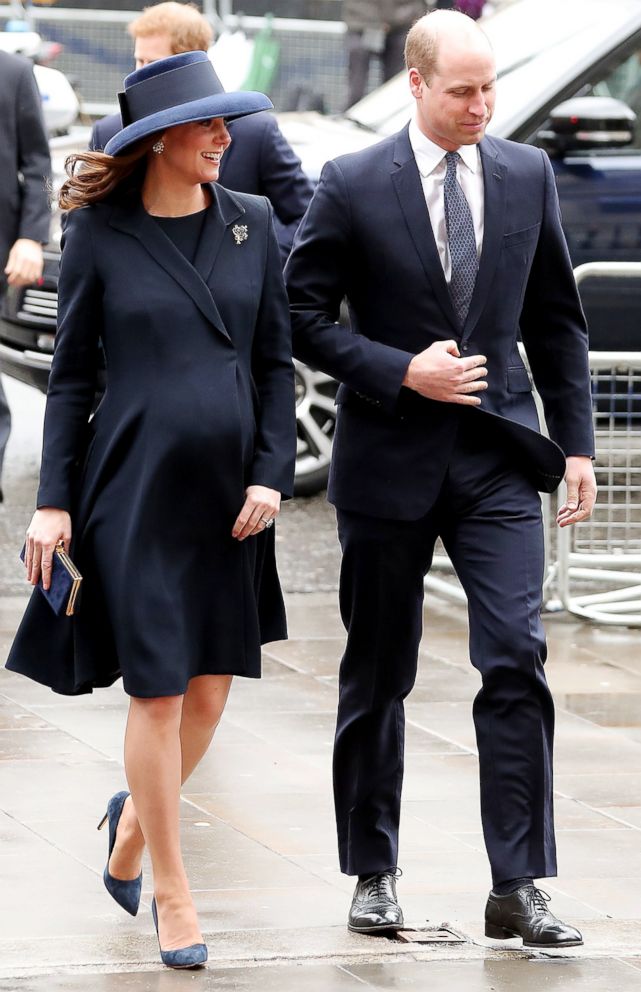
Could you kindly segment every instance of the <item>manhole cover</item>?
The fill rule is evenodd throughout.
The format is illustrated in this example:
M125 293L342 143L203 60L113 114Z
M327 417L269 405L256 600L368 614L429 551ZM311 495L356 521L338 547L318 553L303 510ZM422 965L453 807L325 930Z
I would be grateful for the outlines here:
M437 943L442 944L452 944L467 943L467 938L453 930L445 927L429 927L420 929L411 929L399 930L396 935L397 940L408 943L427 944Z

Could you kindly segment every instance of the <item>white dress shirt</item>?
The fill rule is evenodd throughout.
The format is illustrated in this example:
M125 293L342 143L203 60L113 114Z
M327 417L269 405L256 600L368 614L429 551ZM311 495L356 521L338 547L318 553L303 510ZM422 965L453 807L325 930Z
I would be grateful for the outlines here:
M451 276L451 265L445 218L444 197L444 183L447 167L445 157L446 151L426 137L420 130L413 118L409 126L409 138L419 172L433 232L446 280L449 284ZM482 247L484 224L484 196L483 175L478 146L474 144L459 147L458 152L461 158L457 170L457 178L469 205L474 225L477 252L480 257Z

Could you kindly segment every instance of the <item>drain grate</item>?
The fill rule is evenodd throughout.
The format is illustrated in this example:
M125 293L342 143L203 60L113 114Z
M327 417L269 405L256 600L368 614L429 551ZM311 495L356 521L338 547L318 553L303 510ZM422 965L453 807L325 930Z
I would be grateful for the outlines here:
M439 927L429 927L417 929L405 929L397 931L395 939L401 942L420 944L454 944L467 943L467 938L463 935L451 929L441 926Z

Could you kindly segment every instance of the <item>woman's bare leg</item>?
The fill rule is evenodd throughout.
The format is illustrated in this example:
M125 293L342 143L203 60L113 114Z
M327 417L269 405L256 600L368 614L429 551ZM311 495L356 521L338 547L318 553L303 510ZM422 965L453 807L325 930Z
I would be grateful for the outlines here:
M180 730L182 753L182 785L186 782L207 751L225 708L232 682L232 675L207 675L195 677L191 679L184 697Z
M180 726L181 762L181 782L185 783L206 752L222 715L231 686L232 676L199 676L190 680L186 694L182 699ZM145 843L132 800L128 799L124 806L118 826L117 841L109 863L109 869L113 877L124 880L136 878L140 872Z
M203 942L183 863L180 841L179 807L182 765L180 730L183 701L182 695L151 699L131 698L125 741L125 769L136 813L151 856L158 916L161 948L170 950Z

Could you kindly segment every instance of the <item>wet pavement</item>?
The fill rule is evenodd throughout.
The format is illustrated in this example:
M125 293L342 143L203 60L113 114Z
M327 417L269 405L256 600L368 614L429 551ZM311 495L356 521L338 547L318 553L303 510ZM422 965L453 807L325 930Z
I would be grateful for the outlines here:
M557 914L582 928L586 946L548 954L524 950L519 941L497 942L483 937L482 913L490 882L481 834L471 702L480 683L467 658L465 618L463 608L432 598L428 603L418 682L407 704L408 727L399 891L408 929L418 931L410 942L348 934L344 923L354 882L339 874L336 862L330 763L342 631L336 604L338 554L333 515L320 498L288 504L278 527L281 571L287 595L291 640L266 647L262 681L237 680L211 751L185 788L181 811L187 866L210 955L209 968L196 973L171 973L161 967L150 912L150 868L146 863L141 911L135 920L118 909L101 885L108 838L95 830L109 796L125 786L121 747L127 704L119 685L76 700L62 697L0 669L0 992L150 991L191 988L240 992L342 992L349 989L502 992L531 989L636 992L641 988L641 656L639 631L596 627L557 614L546 621L550 644L548 675L557 703L556 800L560 877L543 882ZM6 501L0 513L0 650L4 656L25 602L24 579L15 559L33 500L39 449L40 398L12 383L8 389L15 425L5 476ZM450 943L437 940L442 925L451 929Z

